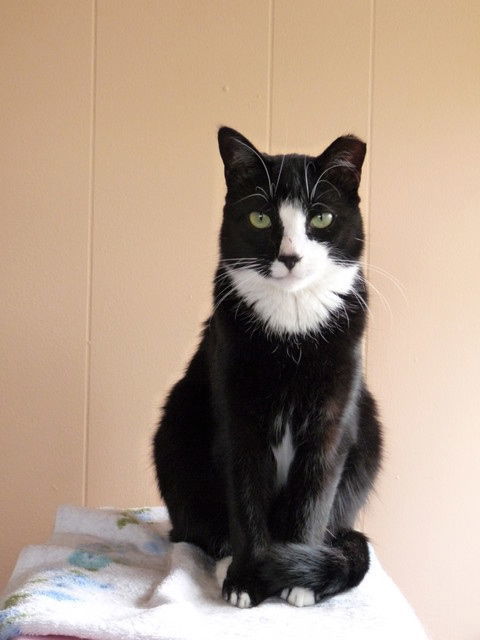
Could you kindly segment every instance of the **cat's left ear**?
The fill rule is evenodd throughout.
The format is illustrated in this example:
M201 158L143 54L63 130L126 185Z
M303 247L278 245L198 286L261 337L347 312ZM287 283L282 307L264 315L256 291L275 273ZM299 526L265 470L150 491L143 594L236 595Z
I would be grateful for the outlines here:
M361 172L366 152L366 144L354 135L346 135L336 139L317 159L319 165L325 173L325 179L336 182L340 186L347 191L356 191L359 185L361 176Z
M235 130L228 127L221 127L218 132L218 140L220 153L224 164L226 182L228 187L232 187L245 181L257 172L262 169L262 163L265 168L265 160L261 152L257 150L251 142L241 134Z

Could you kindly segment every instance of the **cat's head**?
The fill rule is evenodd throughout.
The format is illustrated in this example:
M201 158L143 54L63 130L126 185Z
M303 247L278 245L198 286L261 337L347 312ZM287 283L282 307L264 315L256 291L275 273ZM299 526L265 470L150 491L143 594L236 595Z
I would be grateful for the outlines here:
M220 251L222 263L229 271L240 293L248 299L253 287L253 298L278 292L296 294L302 291L331 296L346 293L353 284L363 246L363 230L360 212L358 190L366 145L352 134L338 138L319 156L309 156L293 154L273 156L260 152L241 133L223 126L218 133L220 152L224 163L227 191L220 240Z

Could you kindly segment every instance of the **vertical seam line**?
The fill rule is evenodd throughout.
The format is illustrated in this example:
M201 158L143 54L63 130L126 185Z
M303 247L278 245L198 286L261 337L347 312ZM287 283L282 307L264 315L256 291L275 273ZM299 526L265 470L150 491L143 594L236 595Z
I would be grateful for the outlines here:
M268 72L267 117L266 127L267 129L267 148L269 153L271 153L272 135L273 94L273 80L274 36L275 0L269 0L269 29Z
M368 230L365 255L365 265L367 280L369 280L370 273L369 266L371 249L370 244L371 216L371 186L372 182L371 178L372 174L372 135L373 113L374 62L375 46L375 0L370 0L370 36L369 59L368 111L367 116L367 144L369 151L369 156L367 180L367 216ZM363 367L364 375L366 375L367 369L369 338L369 324L368 322L364 343L364 360ZM364 505L359 516L361 523L361 530L365 533L366 505ZM368 308L370 309L370 303Z
M372 218L371 214L372 194L372 139L373 115L374 68L375 42L375 0L371 0L370 7L370 41L369 64L368 110L367 123L367 143L369 151L368 177L367 180L367 195L368 203L367 214L368 230L366 248L366 269L367 281L370 276L370 267L369 269L371 250L370 238L371 232L371 222ZM367 330L365 341L365 357L364 368L366 372L368 358L369 336L369 330Z
M90 421L91 377L91 352L92 322L92 293L93 271L93 244L95 173L96 112L97 60L97 0L92 1L92 33L91 66L91 83L90 87L91 93L90 120L91 125L90 136L90 159L89 195L88 237L87 242L87 281L86 304L87 309L86 318L86 342L85 365L85 388L84 411L84 448L83 471L83 487L82 500L83 506L87 506L88 494L89 431Z

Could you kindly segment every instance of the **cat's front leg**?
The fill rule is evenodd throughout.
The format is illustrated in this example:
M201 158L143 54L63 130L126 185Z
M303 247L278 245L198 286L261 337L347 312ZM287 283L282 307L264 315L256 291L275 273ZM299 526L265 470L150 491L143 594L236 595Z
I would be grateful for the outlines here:
M268 458L266 445L262 443L261 438L247 425L241 427L237 426L242 433L232 437L230 441L230 453L227 470L228 480L228 498L231 542L233 551L233 558L227 572L222 591L223 597L233 605L243 608L257 605L271 594L267 593L266 586L260 576L259 568L270 541L267 523L267 506L269 497L268 484L268 474L265 462Z
M346 455L338 453L326 456L324 452L313 444L304 443L297 451L291 468L286 495L286 509L287 515L285 523L284 537L285 541L303 543L310 545L318 545L324 543L331 533L327 529L334 500L343 471Z
M328 523L345 462L345 455L331 451L327 453L312 442L305 442L297 451L290 473L285 502L286 516L284 523L283 537L286 542L305 544L312 547L326 545L333 532L328 530ZM290 585L281 591L280 597L295 606L301 607L315 604L323 595L303 586Z

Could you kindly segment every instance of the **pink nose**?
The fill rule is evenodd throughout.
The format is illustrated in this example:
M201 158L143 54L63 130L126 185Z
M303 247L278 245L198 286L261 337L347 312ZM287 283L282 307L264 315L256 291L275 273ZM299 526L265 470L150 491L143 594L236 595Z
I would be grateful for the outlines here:
M294 254L292 255L279 255L278 258L279 261L285 264L286 267L291 271L294 267L301 259L302 258Z

